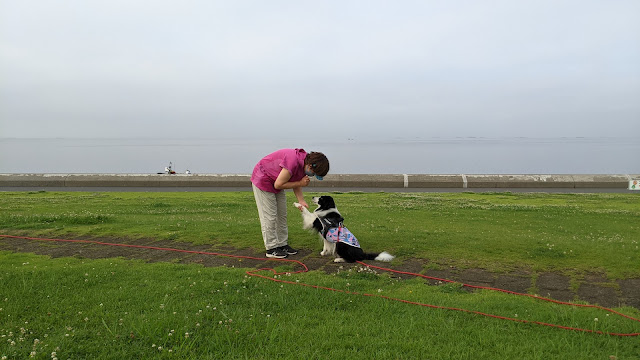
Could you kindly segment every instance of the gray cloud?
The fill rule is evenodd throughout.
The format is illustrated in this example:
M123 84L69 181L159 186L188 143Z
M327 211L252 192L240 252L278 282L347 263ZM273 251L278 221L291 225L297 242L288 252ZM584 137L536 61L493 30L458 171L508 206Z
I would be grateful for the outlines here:
M640 133L640 25L638 1L402 1L263 2L259 1L34 1L2 2L0 14L0 137L56 137L217 136L227 137L312 136L314 131L340 131L342 137L375 136L614 136Z

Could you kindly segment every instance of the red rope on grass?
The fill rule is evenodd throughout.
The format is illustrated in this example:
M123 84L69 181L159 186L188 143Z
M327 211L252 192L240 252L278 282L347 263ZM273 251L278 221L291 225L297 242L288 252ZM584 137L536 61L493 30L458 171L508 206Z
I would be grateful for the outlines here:
M521 296L529 297L540 300L551 302L556 304L573 306L577 307L592 308L603 310L625 318L640 322L640 320L616 311L612 309L596 305L582 304L578 304L569 302L565 302L526 293L520 293L508 290L498 288L479 286L461 283L463 287L501 292ZM456 283L456 281L427 276L426 275L400 271L366 264L361 262L357 262L368 267L390 272L411 275L428 279L445 282ZM633 335L640 335L640 333Z
M42 241L94 244L101 245L167 251L196 254L219 256L234 258L257 260L263 261L268 260L294 263L301 266L302 270L280 273L271 268L265 268L245 271L248 275L280 283L295 285L359 296L375 297L404 303L419 306L437 309L456 311L484 316L509 321L546 326L566 330L622 337L631 337L640 336L640 332L636 333L618 333L565 326L554 324L506 317L473 310L428 304L375 294L361 293L309 284L279 279L279 275L303 273L309 271L308 267L300 261L289 259L269 259L247 256L235 255L211 252L139 245L112 243L88 240L55 239L5 235L0 235L0 238L9 238ZM464 287L502 292L518 296L524 296L561 305L565 305L586 308L593 308L605 311L640 323L640 319L635 318L608 308L596 305L588 305L559 301L535 295L520 293L498 288L486 287L460 283ZM407 272L375 266L361 262L357 262L366 267L399 274L409 275L442 282L459 283L455 281L427 276L422 274ZM257 273L267 271L273 272L271 276L262 275Z

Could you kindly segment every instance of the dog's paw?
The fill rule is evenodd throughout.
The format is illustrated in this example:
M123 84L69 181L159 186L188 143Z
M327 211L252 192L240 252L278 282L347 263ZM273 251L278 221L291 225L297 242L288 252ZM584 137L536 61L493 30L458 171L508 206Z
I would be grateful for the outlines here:
M301 210L303 206L299 203L298 202L294 202L293 205L300 210Z
M329 252L325 250L321 251L320 254L321 256L325 256L329 254Z
M342 258L338 257L339 258L335 258L334 261L336 263L343 263L346 261Z

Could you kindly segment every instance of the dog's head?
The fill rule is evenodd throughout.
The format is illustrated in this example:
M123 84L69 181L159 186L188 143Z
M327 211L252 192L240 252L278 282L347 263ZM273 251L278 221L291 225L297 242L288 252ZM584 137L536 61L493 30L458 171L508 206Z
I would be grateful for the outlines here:
M314 203L319 206L316 210L317 211L328 210L336 208L336 204L331 196L328 196L324 195L326 196L314 197L312 199L313 203Z

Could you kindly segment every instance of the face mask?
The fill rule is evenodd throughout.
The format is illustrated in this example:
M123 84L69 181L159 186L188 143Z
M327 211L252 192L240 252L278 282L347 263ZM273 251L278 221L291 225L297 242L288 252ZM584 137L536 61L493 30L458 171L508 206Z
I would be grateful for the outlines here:
M319 180L323 180L323 176L316 175L314 172L305 170L305 173L306 175L312 177L310 176L314 176Z
M323 176L318 176L320 175L315 174L315 172L306 170L306 167L304 171L306 175L312 177L310 176L314 176L319 180L323 180ZM315 168L316 164L315 163L311 165L314 169Z

